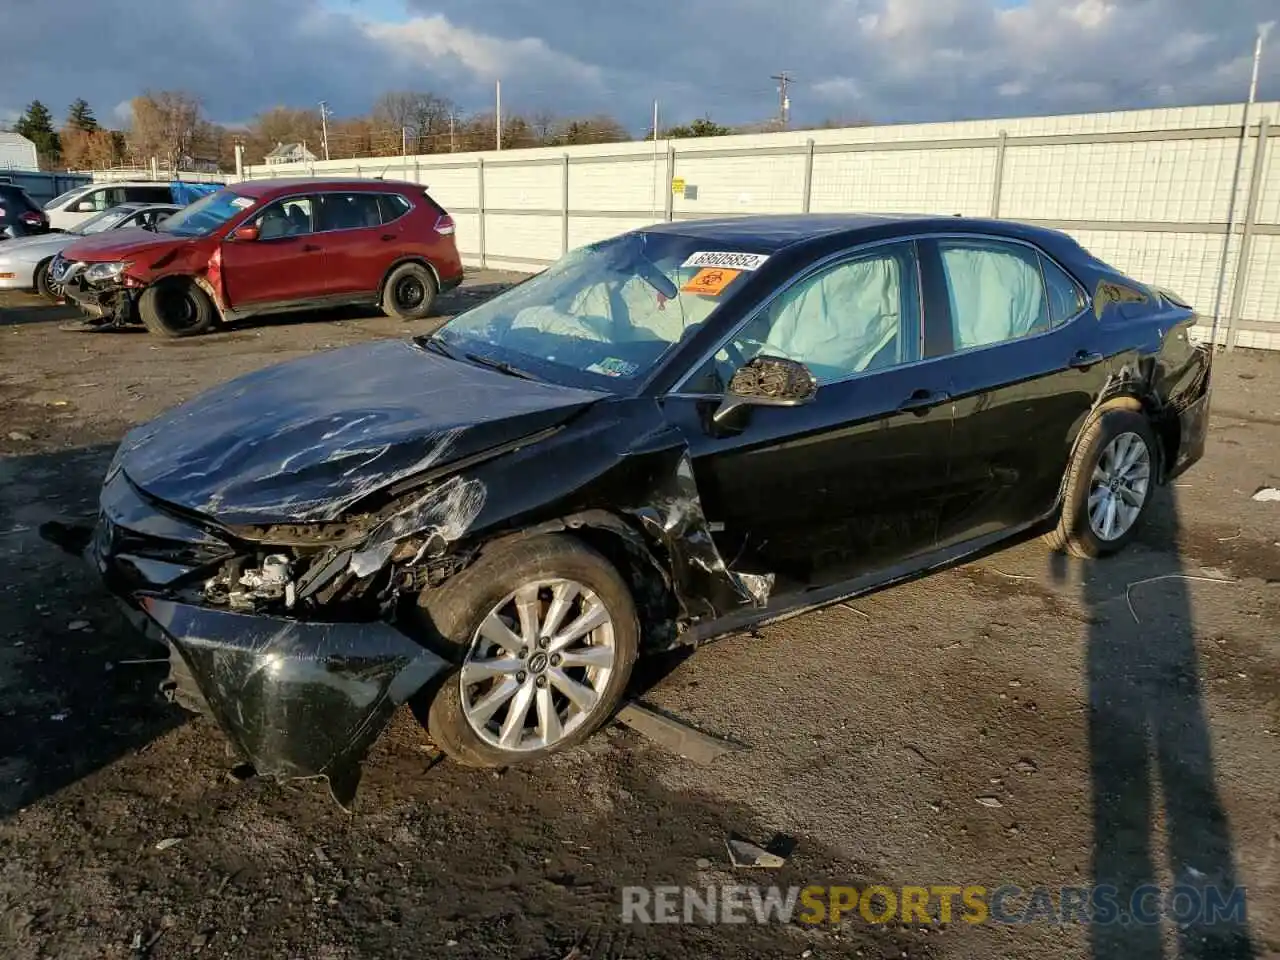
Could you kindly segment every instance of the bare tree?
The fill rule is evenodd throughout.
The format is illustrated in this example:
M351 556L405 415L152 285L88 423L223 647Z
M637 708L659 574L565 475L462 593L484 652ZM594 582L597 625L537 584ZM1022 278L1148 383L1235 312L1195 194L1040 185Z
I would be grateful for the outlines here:
M424 153L444 151L448 149L447 139L450 115L455 112L456 106L452 101L429 92L399 91L384 93L374 104L371 120L382 140L405 135L414 153Z
M296 109L283 106L278 106L258 114L250 124L249 131L248 156L255 162L259 162L264 155L281 143L305 143L318 155L322 136L322 125L319 111L311 109Z
M144 164L151 156L160 159L169 170L179 169L184 158L190 156L201 120L201 103L197 97L185 91L148 91L132 100L132 124L129 132L130 150Z

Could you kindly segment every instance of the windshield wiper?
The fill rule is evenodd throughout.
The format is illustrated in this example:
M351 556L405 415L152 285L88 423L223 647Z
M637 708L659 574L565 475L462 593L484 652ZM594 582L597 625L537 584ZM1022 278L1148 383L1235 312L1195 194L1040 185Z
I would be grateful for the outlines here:
M508 375L524 379L537 381L539 378L506 362L472 353L463 353L465 359L476 364L491 368Z

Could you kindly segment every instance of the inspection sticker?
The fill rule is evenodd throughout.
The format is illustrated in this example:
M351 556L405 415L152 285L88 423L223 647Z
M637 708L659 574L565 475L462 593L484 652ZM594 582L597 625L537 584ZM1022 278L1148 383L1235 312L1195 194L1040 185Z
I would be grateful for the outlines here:
M254 198L244 197L235 197L230 202L231 205L239 209L247 209L253 206L255 202Z
M703 267L681 287L682 292L708 296L718 296L743 271L708 267Z
M683 267L717 267L743 271L753 271L759 268L769 259L769 255L753 253L733 252L712 252L695 252L684 262Z

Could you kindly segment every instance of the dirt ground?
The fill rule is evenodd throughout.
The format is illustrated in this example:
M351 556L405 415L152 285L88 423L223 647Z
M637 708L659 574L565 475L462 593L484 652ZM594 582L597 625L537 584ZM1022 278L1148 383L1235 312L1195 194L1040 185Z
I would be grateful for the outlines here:
M532 768L480 773L439 761L410 716L399 717L370 758L355 814L342 813L321 784L236 780L216 727L156 702L157 651L123 626L89 572L37 536L42 521L91 515L101 475L122 431L218 381L308 352L424 328L352 313L253 324L191 341L160 342L144 334L87 335L59 330L69 311L3 294L0 316L0 956L14 959L253 957L322 960L380 957L678 958L707 957L1115 958L1280 956L1280 503L1252 500L1259 487L1280 485L1280 357L1239 353L1219 358L1208 457L1161 496L1136 546L1115 559L1079 565L1026 541L950 571L648 666L646 701L746 748L705 766L680 759L628 729L613 726L581 748ZM1247 887L1247 929L1210 942L1164 929L990 924L884 928L853 916L839 925L622 925L621 887L651 884L770 883L1053 885L1202 878ZM748 874L729 865L723 841L732 831L762 841L781 833L796 843L783 869ZM507 278L479 273L441 305L447 313L498 288Z

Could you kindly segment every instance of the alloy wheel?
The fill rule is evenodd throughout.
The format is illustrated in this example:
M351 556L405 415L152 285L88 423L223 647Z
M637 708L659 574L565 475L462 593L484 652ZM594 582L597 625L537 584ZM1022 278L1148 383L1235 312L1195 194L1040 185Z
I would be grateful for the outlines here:
M616 653L613 623L609 610L594 592L574 580L554 579L523 585L490 610L477 629L460 674L463 713L474 732L489 745L516 753L550 748L571 735L592 717L601 703L614 668Z
M1089 522L1093 533L1105 541L1114 541L1125 535L1136 521L1148 496L1151 478L1151 455L1147 444L1141 436L1132 432L1126 432L1118 435L1105 447L1093 472L1088 501Z

